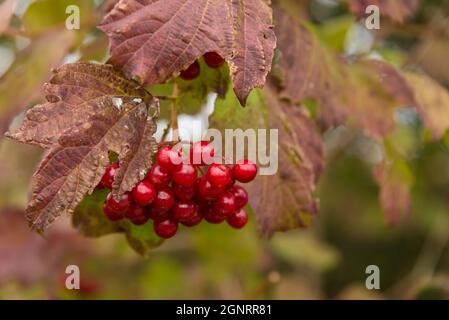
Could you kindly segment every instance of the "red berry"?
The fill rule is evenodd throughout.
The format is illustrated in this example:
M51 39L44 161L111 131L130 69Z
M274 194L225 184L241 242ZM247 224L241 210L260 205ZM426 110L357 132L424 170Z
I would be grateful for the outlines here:
M234 195L237 209L239 209L245 206L248 202L248 194L246 190L243 187L236 185L232 187L228 190L228 191Z
M132 204L131 197L129 193L126 193L122 195L119 201L116 201L113 197L112 193L107 194L106 203L107 206L112 212L124 215L128 210Z
M192 80L198 77L200 73L200 66L197 60L195 62L191 64L188 68L182 71L181 70L180 76L182 79L187 80Z
M212 144L210 142L206 141L201 141L193 144L190 150L190 163L196 165L207 165L212 163L213 158L215 154L215 151Z
M149 219L149 218L144 207L135 205L132 205L125 215L133 224L138 225L142 225L146 223Z
M195 184L197 177L197 171L196 167L190 164L182 164L182 166L178 169L174 171L172 175L173 177L174 182L178 184L178 185L187 186L191 186Z
M217 187L212 185L205 176L204 176L199 179L198 186L198 194L202 199L207 200L213 200L217 198L223 191L224 193L224 188L222 187Z
M150 207L147 207L146 214L149 218L157 222L163 221L169 219L170 217L170 211L160 212L157 211Z
M202 221L203 217L199 211L200 210L196 210L194 213L188 220L180 222L185 226L190 227L192 227L197 225Z
M154 222L154 230L157 235L162 238L167 239L173 237L176 233L178 229L178 224L175 220L171 219L169 219L162 221L158 222Z
M101 185L106 188L111 189L112 189L112 186L114 179L116 173L118 168L119 168L119 164L118 163L114 163L107 166L104 174L101 180Z
M172 213L174 219L180 222L183 222L189 220L194 214L197 210L197 209L196 205L192 202L191 201L187 201L187 202L176 202L173 208Z
M103 211L105 215L109 220L114 221L118 221L124 218L123 214L114 212L110 210L110 209L105 202L103 207Z
M212 164L208 169L206 175L207 179L213 186L218 187L225 187L231 183L232 179L232 174L231 169L227 166L223 164Z
M151 169L149 174L148 175L147 179L157 188L163 187L168 185L170 182L171 178L169 173L165 171L158 165L154 165Z
M163 146L158 152L156 156L156 159L158 164L164 171L169 172L170 172L179 168L182 164L182 154L180 150L177 150L170 146Z
M215 224L219 224L226 220L226 217L214 211L213 208L209 207L210 208L204 208L202 212L205 220L210 223Z
M225 61L220 55L215 52L208 52L204 54L204 58L207 65L212 68L218 68L223 65Z
M235 212L237 208L236 204L236 200L234 195L232 193L226 192L227 193L223 193L218 197L213 206L213 211L223 216L228 216Z
M227 219L228 224L232 227L237 229L241 229L242 228L247 224L248 220L248 215L246 211L242 208L235 213L229 216Z
M196 182L195 185L189 186L184 186L176 184L173 185L173 191L177 199L184 201L193 200L196 194Z
M154 186L149 182L144 180L137 184L135 188L132 191L132 195L134 202L142 206L146 206L153 202L156 196L157 192Z
M158 189L157 195L154 201L152 206L154 211L161 212L166 212L170 210L173 206L175 203L175 198L173 193L170 188L163 188L159 190Z
M256 164L255 164L250 161L245 159L240 161L235 164L233 168L233 172L232 172L235 179L239 181L244 183L252 181L256 176L257 174L257 168Z

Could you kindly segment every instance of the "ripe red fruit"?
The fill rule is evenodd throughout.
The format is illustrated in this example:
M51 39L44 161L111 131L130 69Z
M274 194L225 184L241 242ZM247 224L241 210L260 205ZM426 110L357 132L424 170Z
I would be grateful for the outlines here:
M192 227L197 225L202 221L203 217L199 211L200 210L196 210L193 214L188 220L180 222L185 226L190 227Z
M176 184L173 185L173 191L177 199L183 201L193 200L196 194L196 190L197 186L195 181L195 184L191 186L184 186Z
M160 212L159 212L155 210L151 207L147 207L146 214L149 218L157 222L160 222L166 220L170 218L170 211Z
M221 194L214 203L213 207L213 211L222 216L226 217L230 215L235 212L237 208L236 203L235 196L231 193L227 192Z
M137 184L132 191L132 195L134 202L142 206L146 206L153 202L156 196L157 192L154 186L149 182L144 180Z
M106 188L111 189L112 189L112 186L116 172L119 167L119 165L118 163L114 163L107 166L104 174L101 180L101 185Z
M236 208L239 209L245 206L248 202L248 194L246 190L242 187L237 185L235 185L228 190L228 191L233 194L235 198Z
M165 171L158 165L154 165L151 169L149 175L148 173L147 179L157 188L163 187L168 185L171 179L170 174L166 171Z
M227 166L223 164L213 164L209 166L209 167L206 174L207 179L213 186L218 187L225 187L229 185L232 181L232 174L231 169Z
M200 65L197 60L195 62L191 64L188 68L182 71L181 70L180 76L182 79L187 80L192 80L198 77L200 73Z
M236 180L244 183L252 181L256 176L257 174L257 168L256 164L255 164L250 161L245 159L238 162L234 166L232 171L233 175L233 176Z
M172 213L174 219L180 222L183 222L189 220L194 214L197 210L196 204L191 201L187 201L185 202L181 201L176 203L175 204L173 208Z
M218 53L214 52L208 52L204 54L204 58L207 65L212 68L218 68L223 65L225 61Z
M106 203L105 203L103 207L103 211L105 215L109 220L114 221L118 221L123 219L124 217L122 213L117 213L110 210Z
M126 193L122 195L119 201L116 201L113 197L112 192L107 195L106 201L106 205L109 209L111 211L115 213L124 215L128 210L130 207L132 203L130 194Z
M182 164L182 154L180 150L177 150L170 146L163 146L158 152L156 156L156 159L159 166L166 172L170 172L179 168Z
M228 217L227 220L228 224L232 227L236 229L240 229L244 227L247 224L248 220L248 215L246 211L242 208L233 214Z
M174 193L172 192L170 188L160 188L162 189L158 190L157 195L154 201L152 206L154 211L161 212L166 212L170 210L173 206L175 204L175 200Z
M223 191L224 193L224 188L222 187L217 187L212 185L205 176L204 176L199 179L198 186L198 193L199 197L205 200L213 200L217 198Z
M212 144L210 142L206 141L201 141L193 144L190 150L190 163L196 165L207 165L212 163L213 158L215 154L215 151Z
M172 175L173 179L178 185L187 186L191 186L195 184L197 177L197 171L196 167L190 164L182 164L182 166L178 169L174 171Z
M214 211L213 208L209 208L211 207L207 208L203 208L203 213L202 211L205 220L210 223L213 224L219 224L226 220L226 217Z
M149 218L144 207L136 205L132 205L125 215L133 224L138 225L142 225L146 223L149 219Z
M173 237L176 233L178 229L178 224L175 220L171 219L169 219L162 221L158 222L154 221L154 230L157 235L162 238L167 239Z

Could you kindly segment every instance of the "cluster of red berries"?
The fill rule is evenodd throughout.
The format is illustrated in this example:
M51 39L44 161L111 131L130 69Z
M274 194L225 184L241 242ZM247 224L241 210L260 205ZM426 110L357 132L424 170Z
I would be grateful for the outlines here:
M147 175L131 192L124 194L118 202L113 198L112 193L108 194L104 206L104 213L109 220L116 221L126 218L136 225L142 225L153 219L155 233L162 238L170 238L176 234L180 222L183 226L191 227L197 225L204 219L209 223L218 224L226 220L230 226L239 229L244 227L249 219L244 207L248 202L248 192L242 187L235 184L236 180L243 183L251 182L257 175L257 165L247 160L242 160L231 166L217 163L213 163L206 168L205 159L212 159L214 155L214 148L208 141L201 141L191 145L189 159L185 160L181 151L171 146L163 146L156 155L156 162ZM106 171L101 181L101 187L111 189L119 163L113 163L107 167Z
M180 77L185 80L192 80L198 77L200 73L200 65L198 61L193 62L188 68L180 72ZM208 52L203 55L206 64L211 68L218 68L222 66L224 64L225 60L218 54L214 52Z

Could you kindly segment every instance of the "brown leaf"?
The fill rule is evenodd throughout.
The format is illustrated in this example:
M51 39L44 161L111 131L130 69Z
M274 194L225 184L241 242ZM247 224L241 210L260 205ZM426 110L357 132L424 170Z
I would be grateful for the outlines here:
M228 61L235 92L243 106L249 93L254 87L263 86L267 75L270 71L275 43L275 36L272 29L271 10L266 0L245 0L241 1L221 0L121 0L105 18L100 27L110 38L112 55L110 62L124 71L128 77L138 76L146 85L164 82L187 67L206 52L216 52Z
M424 74L419 74L411 72L403 72L411 88L413 88L416 100L416 108L426 127L430 129L434 138L437 139L441 138L445 132L449 127L449 92L436 81Z
M50 68L60 63L69 50L73 43L76 35L70 31L57 29L35 39L24 51L20 52L14 63L0 81L0 107L0 130L2 134L7 130L11 118L30 103L41 96L41 87L50 74Z
M323 47L317 38L304 26L286 12L278 7L274 6L275 31L277 36L277 43L281 56L272 77L281 89L281 96L290 100L294 103L298 103L308 98L315 98L321 107L318 116L321 127L328 128L339 124L346 118L346 111L341 96L344 84L344 80L341 61L339 61ZM278 70L280 79L275 79L276 75Z
M267 236L276 231L285 231L300 227L307 227L311 222L312 216L318 213L319 202L313 196L317 181L324 168L324 152L322 140L313 121L306 115L301 107L293 106L282 102L276 97L276 93L267 88L264 92L265 101L270 110L270 126L279 130L279 172L274 176L260 176L249 187L253 200L251 204L256 214L261 234Z
M156 142L153 136L156 130L152 112L157 108L157 102L137 84L122 77L110 67L86 63L75 63L58 68L46 88L48 102L34 107L28 113L22 125L18 130L6 135L20 141L41 146L50 149L32 178L32 196L27 209L27 217L33 228L42 231L57 217L64 213L72 213L86 193L91 193L99 182L109 161L108 151L118 153L121 165L113 185L113 191L116 198L125 192L130 191L136 183L142 179L151 165L151 155L155 152Z
M385 16L389 18L393 21L399 23L403 23L407 19L413 16L416 12L419 7L419 0L348 0L350 10L360 18L366 15L365 11L368 5L375 5L379 7L381 15Z

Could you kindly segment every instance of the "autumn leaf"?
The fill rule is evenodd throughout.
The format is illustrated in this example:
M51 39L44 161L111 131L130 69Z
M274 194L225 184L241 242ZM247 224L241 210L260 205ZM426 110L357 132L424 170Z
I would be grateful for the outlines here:
M321 127L327 128L341 124L344 120L347 114L342 97L345 81L342 68L343 64L324 47L317 38L305 25L301 24L288 13L278 6L274 6L275 31L277 36L277 43L280 54L279 62L275 66L271 77L280 90L281 97L287 99L296 104L302 102L306 99L313 98L319 103L320 107L317 117Z
M28 144L33 144L49 149L34 175L32 182L32 196L27 208L27 217L32 227L42 232L54 219L64 213L72 213L85 195L92 193L99 182L109 162L109 151L118 154L121 165L113 185L113 193L116 198L129 191L144 177L152 162L151 157L156 150L157 145L153 135L157 129L153 118L157 109L157 101L143 89L134 82L124 78L109 66L85 63L75 63L66 65L54 71L54 75L46 86L47 102L36 106L29 110L21 127L7 136Z
M449 127L449 92L436 81L425 74L412 73L414 72L403 72L408 83L413 90L416 101L416 106L418 113L421 117L425 125L431 132L434 138L437 139L441 138Z
M369 5L373 5L377 6L380 10L380 14L389 18L393 21L399 23L403 23L407 19L413 16L419 7L420 0L348 0L350 10L356 15L360 18L366 16L366 9Z
M264 86L266 75L270 72L275 44L275 37L272 27L271 8L266 0L221 1L217 0L145 0L141 1L121 0L105 18L100 27L110 37L112 57L109 62L122 70L130 78L137 76L146 84L150 85L164 82L184 69L207 52L217 52L228 62L234 89L243 106L249 93L254 87Z
M247 108L239 110L230 107L238 103L230 93L224 101L218 101L214 113L210 118L212 128L240 128L244 130L249 128L278 129L279 147L271 152L279 152L278 171L275 175L263 176L258 176L254 182L248 185L248 190L251 195L250 204L256 214L260 233L266 237L277 231L284 231L300 227L307 227L311 222L312 217L318 212L318 202L313 195L317 181L324 168L324 154L322 140L314 122L308 115L304 107L295 106L281 100L277 91L271 87L267 87L260 91L256 91L249 96Z

